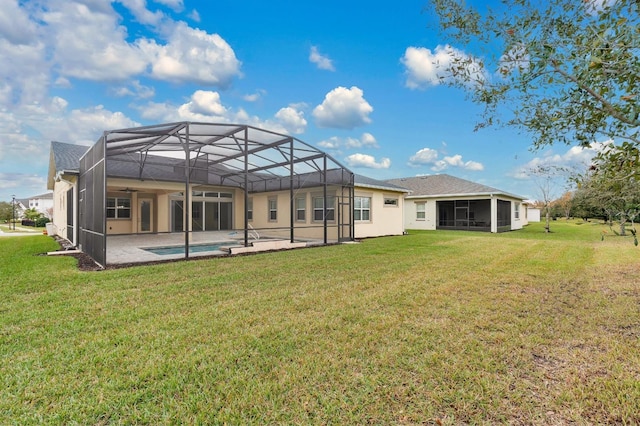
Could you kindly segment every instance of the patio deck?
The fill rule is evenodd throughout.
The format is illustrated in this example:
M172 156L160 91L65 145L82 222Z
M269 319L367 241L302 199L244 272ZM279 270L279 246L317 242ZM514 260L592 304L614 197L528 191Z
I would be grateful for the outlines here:
M169 233L165 234L107 235L107 264L112 265L134 263L140 263L181 259L185 259L184 248L180 253L158 254L148 250L154 248L177 248L184 247L185 237L184 233ZM222 250L216 247L209 249L200 246L205 245L217 245L241 247L245 250L235 250L235 253L264 251L298 247L322 243L317 241L302 241L287 245L281 237L276 239L267 237L258 239L250 239L249 244L260 242L253 247L243 248L243 233L226 231L212 231L210 232L193 232L190 237L190 243L189 258L230 254L230 250Z

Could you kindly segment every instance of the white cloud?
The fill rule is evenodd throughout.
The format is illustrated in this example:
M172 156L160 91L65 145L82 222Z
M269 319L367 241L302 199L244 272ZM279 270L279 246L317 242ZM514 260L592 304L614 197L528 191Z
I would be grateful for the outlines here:
M487 75L481 63L475 58L449 45L438 45L433 52L429 49L421 47L408 47L401 61L406 69L406 86L411 89L425 89L429 87L456 80L461 83L473 85L487 80Z
M360 168L383 169L388 169L391 165L391 160L388 158L381 158L379 162L376 161L375 157L365 154L356 153L349 156L345 158L345 162L349 167Z
M190 82L206 85L212 85L223 88L228 87L234 77L238 76L241 63L236 57L234 51L224 39L217 34L209 34L202 30L190 28L184 23L180 22L176 26L167 45L159 45L153 40L144 40L139 43L140 47L150 58L152 76L158 79L181 83Z
M327 56L321 54L318 50L316 46L312 46L310 50L309 61L316 64L319 69L327 70L331 71L335 71L335 67L334 67L331 59Z
M436 150L429 148L423 148L410 157L409 161L409 165L414 167L423 165L428 164L432 164L436 161L438 157L438 153Z
M435 161L434 166L430 168L434 171L441 171L446 169L450 167L456 167L471 171L480 171L484 170L484 166L481 163L473 161L463 161L461 155L458 154L453 156L446 156L441 160Z
M304 116L304 112L298 110L291 106L287 106L289 107L282 108L276 113L275 117L289 133L300 134L306 130L307 122Z
M248 94L243 96L243 100L247 101L248 102L255 102L262 98L267 93L266 90L260 89L255 92L256 93L250 94Z
M318 105L313 111L313 115L316 120L316 124L320 127L351 129L372 122L368 115L373 111L373 107L364 99L362 90L355 86L349 89L342 87L337 87L327 94L322 104Z
M97 7L91 8L87 5L71 1L67 2L61 1L44 13L42 19L47 25L44 29L52 43L54 62L63 76L92 80L121 80L143 72L147 65L143 53L138 47L127 42L127 29L119 24L119 17L112 8Z
M182 11L184 8L183 0L153 0L157 3L162 4L168 7L173 10L173 11L178 12Z
M193 9L187 16L195 22L201 22L201 18L199 12L195 9Z
M345 149L364 148L379 148L378 144L375 138L371 133L365 132L359 139L350 137L342 138L335 136L329 138L318 143L319 146L325 149L335 150L345 148Z
M134 80L128 86L124 86L118 87L113 90L113 94L118 97L123 97L128 96L140 99L145 99L152 98L155 94L154 88L147 86L141 84L138 80Z
M17 0L4 0L2 8L0 8L0 39L4 40L10 44L19 45L32 45L36 40L37 26L19 5Z
M439 154L437 150L429 148L423 148L416 152L409 160L408 165L412 167L431 166L430 169L437 172L442 171L450 167L455 167L471 171L480 171L484 170L483 164L475 161L463 161L462 155L458 154L451 156L446 156L439 160ZM446 147L446 142L442 144Z
M563 153L560 154L554 153L552 149L546 152L540 157L536 157L528 162L517 168L509 174L510 176L517 179L526 180L531 179L533 171L543 168L551 167L564 168L572 170L583 170L589 166L594 156L598 154L604 148L613 142L610 140L603 142L594 142L588 147L573 146Z

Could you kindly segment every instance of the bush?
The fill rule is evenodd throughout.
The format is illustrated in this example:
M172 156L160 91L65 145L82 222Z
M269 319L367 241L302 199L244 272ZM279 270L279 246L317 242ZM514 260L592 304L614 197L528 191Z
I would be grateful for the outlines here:
M51 221L47 218L45 217L41 217L35 220L35 226L38 227L44 227L46 224L47 223Z

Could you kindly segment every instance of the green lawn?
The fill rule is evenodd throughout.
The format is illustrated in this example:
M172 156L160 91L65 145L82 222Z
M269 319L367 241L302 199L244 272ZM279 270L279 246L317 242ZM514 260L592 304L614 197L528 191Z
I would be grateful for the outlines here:
M550 234L543 233L543 224L533 224L521 231L496 235L464 232L412 232L407 236L370 239L361 243L91 272L77 271L74 258L38 255L57 246L46 236L0 237L0 424L369 424L445 424L480 423L552 424L639 423L640 419L640 250L630 237L600 236L608 228L600 224L556 221Z

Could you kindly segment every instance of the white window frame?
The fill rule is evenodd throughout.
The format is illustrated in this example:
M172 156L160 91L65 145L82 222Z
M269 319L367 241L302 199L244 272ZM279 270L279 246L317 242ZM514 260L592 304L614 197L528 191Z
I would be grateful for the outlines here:
M268 200L268 221L271 222L277 222L277 197L269 197Z
M295 198L295 220L298 222L306 222L306 197L299 197Z
M363 222L371 222L371 204L372 198L367 196L354 196L354 221ZM365 207L363 202L366 200L368 205ZM365 211L367 216L365 219Z
M253 221L253 198L248 198L247 201L247 217L248 221Z
M107 204L106 213L107 219L112 220L118 219L127 220L131 220L131 205L132 201L130 197L107 197ZM108 211L113 211L114 216L109 217ZM114 200L113 201L114 206L110 207L110 200ZM128 216L123 216L124 212L128 212ZM127 201L128 205L122 203L122 201Z
M416 220L419 221L425 221L426 219L426 202L417 202L419 203L415 203L416 209Z
M398 207L399 205L399 199L396 197L389 197L385 196L383 202L383 206L386 207Z
M324 206L324 196L316 196L312 197L313 222L324 222L325 215L326 213L327 222L335 222L335 207L336 197L333 195L327 195L327 200L329 205L326 209ZM318 201L320 204L316 205Z

